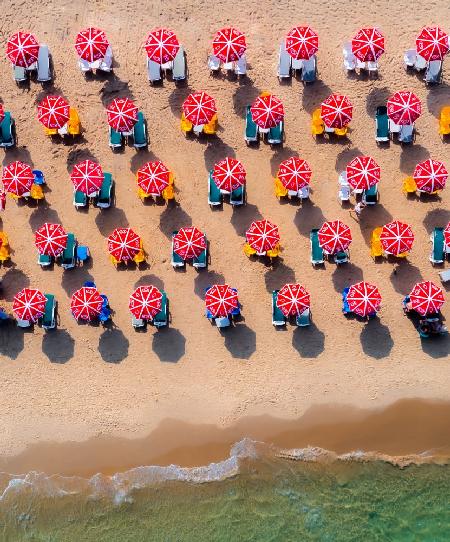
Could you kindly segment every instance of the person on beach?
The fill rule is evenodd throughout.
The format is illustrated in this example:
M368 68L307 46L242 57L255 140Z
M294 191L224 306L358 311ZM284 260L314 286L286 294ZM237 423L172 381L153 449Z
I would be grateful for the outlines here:
M355 205L354 209L350 209L349 213L350 213L351 217L353 212L355 213L355 218L359 220L361 214L366 205L364 202L360 201Z

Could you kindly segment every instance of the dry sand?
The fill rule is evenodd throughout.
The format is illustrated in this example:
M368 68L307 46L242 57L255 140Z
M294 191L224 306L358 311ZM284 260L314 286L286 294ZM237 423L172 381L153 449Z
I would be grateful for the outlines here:
M448 3L442 0L421 4L355 1L345 7L339 2L213 2L130 2L124 1L70 2L63 0L54 3L12 1L3 5L0 25L2 51L8 35L19 29L29 30L50 47L55 67L55 86L44 90L33 81L28 89L18 89L12 80L10 64L2 53L0 98L16 119L19 146L4 155L3 164L20 158L45 172L48 183L45 206L17 206L10 200L1 218L14 252L11 266L2 269L4 303L9 307L15 293L28 284L57 295L61 324L55 333L25 332L14 327L0 330L0 454L23 452L28 443L83 441L95 436L139 438L149 434L165 419L226 427L244 416L269 415L276 418L296 419L312 406L322 404L349 404L361 407L378 406L406 397L449 399L448 339L422 343L409 320L402 315L400 301L418 279L439 279L428 260L430 231L449 222L449 188L437 200L407 201L401 191L402 179L413 172L416 163L431 156L449 162L449 148L440 138L437 131L439 109L450 102L448 70L441 86L427 90L421 78L403 71L402 52L413 45L416 34L423 25L438 22L447 30L450 26ZM409 147L376 148L374 138L373 111L395 90L412 89L422 100L424 113L417 123L417 142ZM319 81L305 88L297 81L280 86L276 76L277 52L281 38L293 24L307 22L320 33ZM188 86L177 89L171 81L152 89L146 80L143 41L149 29L161 25L172 27L187 50L189 69ZM365 209L360 226L337 201L337 174L357 154L370 154L382 165L381 202L373 209ZM59 221L92 249L92 265L71 271L42 271L37 264L33 233L44 221ZM283 149L247 148L243 140L243 108L263 90L271 90L283 100L286 112L286 142ZM108 146L104 106L115 96L131 96L148 119L150 144L148 152L135 152L133 147L114 155ZM91 207L86 214L74 211L69 173L73 164L87 157L94 157L116 180L116 206L105 212ZM243 83L210 77L204 61L213 33L223 24L234 24L247 34L249 71ZM211 211L207 204L207 173L214 163L229 154L243 161L248 173L248 204L244 209ZM341 45L363 24L379 26L385 34L387 52L381 59L379 79L348 78L342 69ZM309 230L332 218L341 218L352 227L351 263L339 269L329 263L324 270L313 270L309 262ZM127 298L137 284L152 283L168 292L173 320L168 330L137 335L131 327ZM314 325L307 329L276 331L271 326L270 290L293 280L302 282L311 293ZM331 91L348 94L355 107L349 140L343 143L316 143L309 133L310 114ZM62 93L79 112L84 130L82 141L67 145L46 139L36 117L36 103L47 93ZM77 30L88 25L102 26L112 44L115 60L114 76L86 81L78 70L73 43ZM374 264L369 255L370 232L394 217L411 223L416 236L415 248L393 275L393 263ZM179 129L180 106L189 91L206 89L218 102L220 129L218 137L206 141L186 140ZM175 228L193 224L205 231L210 242L212 262L208 270L200 273L188 266L186 273L175 273L170 266L170 234ZM143 206L136 196L134 173L146 160L158 158L176 174L177 207ZM276 201L272 178L281 160L296 153L310 162L313 172L311 202L301 207ZM222 335L204 319L203 287L223 280L238 288L245 321ZM69 315L70 294L88 279L94 279L115 310L113 330L78 325ZM243 234L254 218L266 217L279 225L284 251L281 260L271 268L242 255ZM108 261L105 238L114 227L130 225L141 235L150 260L147 270L117 271ZM340 316L342 287L363 278L379 285L384 299L380 319L366 324Z

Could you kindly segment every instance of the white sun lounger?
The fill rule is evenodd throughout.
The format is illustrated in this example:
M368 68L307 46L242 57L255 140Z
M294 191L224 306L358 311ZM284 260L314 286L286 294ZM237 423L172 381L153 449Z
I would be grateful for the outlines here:
M389 132L392 133L400 133L401 127L401 126L395 123L390 119L389 120Z
M151 84L161 81L162 77L161 72L161 65L147 58L147 69L148 79Z
M212 74L213 73L217 73L220 69L220 64L221 62L219 58L211 54L209 55L208 56L208 67Z
M352 51L352 47L350 42L345 42L343 46L343 50L344 64L345 69L349 71L354 71L356 68L357 64L357 60L355 56Z
M278 69L278 77L280 80L291 77L291 65L292 57L288 53L285 47L285 43L284 40L280 46L279 58Z
M402 125L398 136L398 140L403 143L412 143L413 141L414 128L414 124L410 124L412 125Z
M229 71L233 71L234 67L234 62L226 62L228 63L224 63L223 66L224 70Z
M442 282L446 282L450 281L450 269L447 269L447 270L440 272L439 275Z
M374 62L367 62L367 70L369 73L374 72L378 72L379 65L378 64L375 60Z
M416 60L414 64L414 68L418 71L422 71L423 70L427 67L427 63L425 59L421 56L418 54L416 54Z
M113 55L111 46L108 46L105 55L103 59L100 63L98 67L101 71L108 72L110 72L112 68Z
M183 47L180 47L173 61L172 72L172 76L174 81L181 81L186 79L186 66L185 53Z
M242 55L235 64L235 74L239 76L244 75L246 75L247 69L247 64L245 55Z
M78 61L78 65L80 69L83 73L86 73L92 71L92 70L91 66L89 62L81 58L79 58Z
M294 72L297 71L301 71L303 68L304 61L301 59L293 59L292 57L291 64L291 68Z
M17 319L17 326L24 328L29 327L31 326L31 322L28 320Z
M50 65L49 50L47 44L41 44L39 48L38 58L37 65L37 82L46 82L51 80Z
M300 200L307 199L309 199L310 193L310 188L311 187L307 186L302 188L298 191L297 195Z
M338 194L338 197L341 202L346 202L350 200L351 190L350 185L346 184L341 184L340 187Z
M415 63L416 63L417 55L416 49L410 49L404 52L404 64L406 69L414 67Z
M229 318L227 317L219 317L214 320L217 327L220 328L229 327L231 323Z

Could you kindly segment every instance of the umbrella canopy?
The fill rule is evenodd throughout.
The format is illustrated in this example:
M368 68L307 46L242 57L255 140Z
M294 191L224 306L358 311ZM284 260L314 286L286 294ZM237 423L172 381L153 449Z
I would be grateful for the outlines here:
M384 52L384 37L378 29L374 28L361 28L352 40L352 52L361 62L375 62Z
M46 297L39 290L31 288L24 288L14 296L12 309L17 318L21 320L25 320L35 322L44 314L46 301Z
M71 180L74 186L74 189L82 192L89 196L96 194L100 190L104 177L103 171L100 165L90 160L85 160L74 166L71 175Z
M226 317L235 309L239 306L237 291L229 286L228 284L218 285L217 284L210 287L207 291L205 297L205 305L207 310L215 317Z
M106 111L107 113L108 123L111 128L118 132L130 132L137 121L138 109L136 105L128 98L115 98L108 106Z
M446 246L450 246L450 221L445 228L443 234L444 232L444 241Z
M175 33L170 30L163 28L159 28L151 31L148 35L144 46L148 55L149 59L159 64L163 64L172 61L175 57L180 49L180 45Z
M332 221L329 221L324 223L318 232L318 237L319 243L325 253L332 255L347 249L352 242L352 238L350 228L345 224L339 220Z
M387 102L387 110L389 118L397 125L409 125L414 123L418 119L421 114L421 103L418 97L413 93L409 91L400 91L392 95Z
M432 282L430 281L423 281L415 285L409 295L412 308L421 315L433 314L438 312L444 303L445 300L443 290Z
M18 32L9 37L6 47L6 55L13 65L27 68L37 61L39 52L39 44L35 37L32 34L24 32Z
M280 99L272 94L262 94L255 100L251 107L251 113L253 121L260 127L264 129L269 129L278 125L284 119L284 108Z
M70 114L70 107L68 102L61 96L48 96L42 100L38 106L38 119L46 128L53 129L60 129L68 122Z
M248 243L258 254L262 254L274 248L280 241L280 237L278 227L268 220L263 219L263 220L254 221L246 233L246 238Z
M302 285L298 284L285 284L279 291L277 295L277 306L285 316L298 316L310 307L310 295Z
M186 227L179 230L177 234L173 236L173 249L176 254L178 254L183 260L197 258L207 247L205 235L197 227Z
M206 124L210 122L217 111L215 100L205 92L201 91L190 94L183 103L182 108L186 119L196 126Z
M218 31L214 37L213 42L213 54L223 62L227 63L238 61L246 51L246 39L244 34L236 28L228 27Z
M348 125L352 119L353 106L346 95L332 94L321 104L321 117L326 126L330 128L342 128Z
M364 317L377 312L380 308L382 297L377 287L365 281L361 281L350 286L347 296L347 301L349 305L349 309L354 313Z
M154 316L160 312L162 307L162 293L155 287L151 285L145 285L139 287L131 294L129 302L129 309L135 318L140 319L150 320L154 318Z
M169 185L170 177L170 172L164 164L160 161L150 161L143 165L137 172L137 184L147 195L160 196L165 188Z
M414 235L410 226L409 225L399 221L393 221L383 226L380 236L380 239L383 250L387 253L396 256L411 250L414 240Z
M116 228L108 238L108 252L118 261L126 261L131 260L138 254L141 249L141 238L130 228Z
M298 157L292 157L280 163L277 175L278 178L286 189L297 192L301 189L309 185L312 174L309 164L304 160Z
M94 27L90 27L80 31L76 37L75 44L75 48L80 58L90 63L91 63L104 58L109 45L109 43L103 30Z
M318 42L319 42L317 33L309 26L296 26L290 30L285 39L285 46L288 53L291 57L297 60L307 60L313 56L318 50Z
M435 27L424 27L416 39L416 47L417 53L427 61L438 60L443 60L444 57L448 52L450 48L449 35L437 26Z
M45 223L35 232L35 244L40 254L56 257L62 253L66 247L67 243L67 234L61 224Z
M71 300L71 310L74 317L78 320L80 319L90 321L99 315L102 309L103 299L95 287L82 287L73 294Z
M0 125L3 120L5 116L5 114L3 104L0 103Z
M366 156L356 156L346 167L346 174L348 182L353 189L360 190L367 190L372 186L376 184L380 181L381 170L379 166L372 157Z
M438 190L442 190L445 186L448 177L448 173L445 165L441 162L430 158L418 164L415 169L413 175L417 188L422 191L432 193Z
M20 197L25 194L30 192L30 189L34 181L34 176L31 167L26 163L19 161L15 161L4 167L3 171L2 180L5 191Z
M229 157L228 157L215 164L213 172L213 179L218 188L227 192L231 192L244 185L246 181L246 172L243 165L239 160Z

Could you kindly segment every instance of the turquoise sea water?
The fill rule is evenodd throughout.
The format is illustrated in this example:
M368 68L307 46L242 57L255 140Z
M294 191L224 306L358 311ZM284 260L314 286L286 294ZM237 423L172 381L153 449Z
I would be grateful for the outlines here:
M295 461L274 457L247 457L199 469L142 467L112 478L97 476L89 480L61 478L30 474L26 477L2 477L3 493L0 504L0 540L5 541L83 541L107 542L146 541L259 541L408 541L433 542L450 540L450 467L433 464L411 465L403 469L381 461Z

